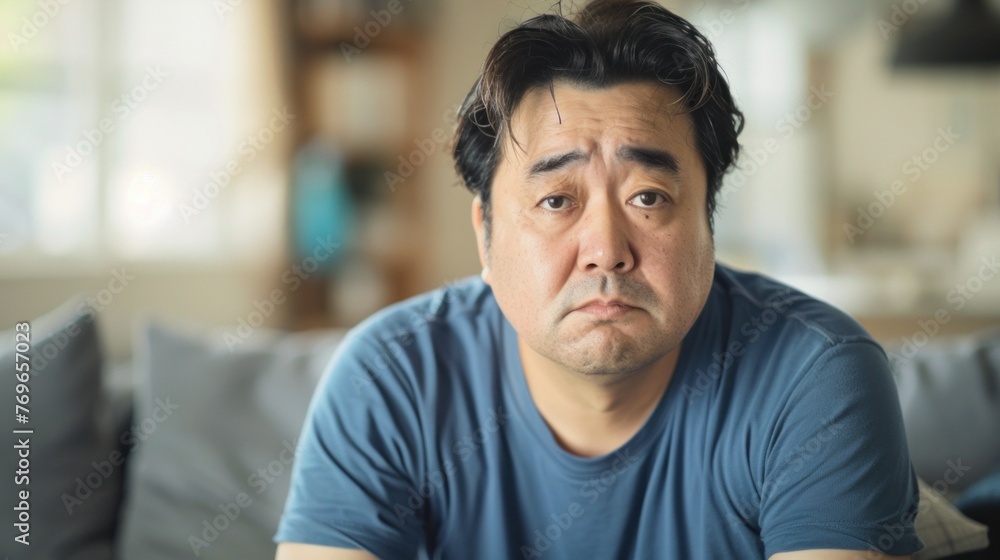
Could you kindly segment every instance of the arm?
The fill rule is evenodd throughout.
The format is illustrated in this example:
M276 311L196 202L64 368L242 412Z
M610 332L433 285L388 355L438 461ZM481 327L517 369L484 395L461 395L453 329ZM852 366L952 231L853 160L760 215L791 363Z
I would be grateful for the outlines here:
M909 560L911 556L890 556L880 553L871 551L836 550L825 549L823 550L809 550L779 553L772 555L769 560Z
M817 356L797 383L789 386L783 404L771 421L759 495L761 535L768 558L839 558L863 560L905 557L921 547L913 527L919 493L908 454L897 395L885 355L875 343L859 340L830 346Z
M296 450L287 502L274 540L281 544L277 556L293 559L355 558L393 560L414 558L423 544L426 507L408 508L417 480L421 479L422 449L419 428L422 424L401 361L369 333L355 331L343 343L313 397ZM360 550L369 551L359 557Z
M296 543L285 542L279 544L275 560L378 560L376 557L362 550L329 547Z
M880 553L872 551L870 552L846 550L834 550L826 549L824 550L809 550L779 553L772 555L769 560L909 560L911 556L890 556Z

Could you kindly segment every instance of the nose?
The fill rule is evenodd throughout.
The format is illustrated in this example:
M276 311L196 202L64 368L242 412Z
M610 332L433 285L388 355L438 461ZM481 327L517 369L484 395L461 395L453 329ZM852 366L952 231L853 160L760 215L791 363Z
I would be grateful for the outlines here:
M593 201L585 211L578 231L579 249L578 266L585 272L607 272L626 273L634 267L635 257L629 240L627 219L624 215L624 209L616 207L610 200Z

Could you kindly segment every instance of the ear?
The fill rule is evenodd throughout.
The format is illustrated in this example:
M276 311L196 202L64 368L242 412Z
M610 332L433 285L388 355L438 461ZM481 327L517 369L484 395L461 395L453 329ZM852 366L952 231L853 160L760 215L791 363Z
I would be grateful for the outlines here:
M481 198L477 194L472 203L471 214L472 224L475 232L477 243L477 248L482 268L482 277L485 283L489 285L490 283L489 255L485 243L485 228Z

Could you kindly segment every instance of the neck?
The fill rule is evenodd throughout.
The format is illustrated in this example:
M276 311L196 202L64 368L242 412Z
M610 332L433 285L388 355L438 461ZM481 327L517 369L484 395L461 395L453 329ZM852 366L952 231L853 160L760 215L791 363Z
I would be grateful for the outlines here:
M573 454L585 457L593 457L610 453L628 442L643 425L662 397L672 378L680 352L680 345L661 358L642 369L623 376L611 376L605 377L581 374L569 370L539 354L519 340L518 344L527 384L536 406L561 447Z

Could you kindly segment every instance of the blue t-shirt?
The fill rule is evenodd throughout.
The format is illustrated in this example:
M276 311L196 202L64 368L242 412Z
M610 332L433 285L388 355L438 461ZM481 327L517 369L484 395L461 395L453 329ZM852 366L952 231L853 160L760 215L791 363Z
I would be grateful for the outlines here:
M559 447L531 398L520 362L516 335L484 281L475 276L386 308L353 329L338 350L313 399L299 443L289 498L275 540L364 549L383 560L423 558L464 559L761 559L783 551L811 549L875 549L894 555L910 554L923 547L912 527L919 499L916 478L909 459L896 390L884 352L860 326L842 312L768 278L716 265L712 289L703 311L684 340L676 370L662 398L639 431L622 448L599 458L581 458Z

